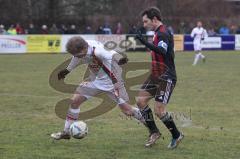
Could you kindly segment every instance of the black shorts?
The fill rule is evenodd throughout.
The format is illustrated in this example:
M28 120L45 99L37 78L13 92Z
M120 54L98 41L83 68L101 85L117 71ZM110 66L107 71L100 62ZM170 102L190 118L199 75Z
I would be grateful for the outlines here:
M153 76L149 76L147 80L144 83L141 88L141 90L144 90L148 92L153 96L151 97L156 99L154 100L162 103L165 104L167 104L168 103L174 88L177 82L170 79L166 80L162 79L155 79L151 77Z

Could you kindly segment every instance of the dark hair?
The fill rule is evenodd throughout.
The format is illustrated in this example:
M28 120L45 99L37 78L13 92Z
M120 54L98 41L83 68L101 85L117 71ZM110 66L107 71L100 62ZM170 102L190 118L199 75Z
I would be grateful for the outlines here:
M72 37L67 43L66 48L67 52L71 53L72 54L80 53L82 50L87 48L88 46L88 44L82 37L78 36L76 37Z
M152 20L153 20L154 16L155 17L160 21L162 21L162 16L160 11L161 10L156 7L151 7L149 8L148 8L141 13L141 16L147 15L148 18Z

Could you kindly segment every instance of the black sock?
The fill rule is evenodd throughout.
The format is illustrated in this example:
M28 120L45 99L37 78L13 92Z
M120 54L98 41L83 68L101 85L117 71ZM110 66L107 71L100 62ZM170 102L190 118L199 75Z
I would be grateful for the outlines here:
M150 134L154 133L159 132L159 130L156 125L154 119L152 111L150 107L148 106L146 106L142 111L141 109L141 113L145 120L145 125L149 130Z
M177 128L173 120L173 119L169 113L167 112L161 119L161 120L171 133L173 138L176 139L179 137L180 133Z

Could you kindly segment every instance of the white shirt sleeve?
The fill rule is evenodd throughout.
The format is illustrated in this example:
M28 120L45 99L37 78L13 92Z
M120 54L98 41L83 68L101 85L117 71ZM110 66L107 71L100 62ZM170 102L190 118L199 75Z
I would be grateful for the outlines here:
M73 69L77 67L80 61L80 58L76 57L73 56L71 60L71 61L66 69L71 72Z

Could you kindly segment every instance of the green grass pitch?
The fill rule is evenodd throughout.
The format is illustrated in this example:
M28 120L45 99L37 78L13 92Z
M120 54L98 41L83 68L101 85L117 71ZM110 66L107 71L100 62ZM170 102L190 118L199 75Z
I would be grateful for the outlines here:
M240 159L240 153L240 56L240 52L203 52L207 57L207 62L204 64L200 62L197 66L193 67L192 64L194 53L186 52L181 53L176 53L176 65L178 77L178 82L167 109L176 115L176 122L181 131L185 133L185 138L176 150L168 150L167 146L170 140L170 135L162 123L157 118L156 121L158 126L162 132L164 138L158 140L156 145L149 149L143 148L148 135L146 128L135 121L122 117L120 110L116 108L107 113L90 120L86 121L89 128L89 133L87 137L81 140L72 139L68 141L57 141L53 142L49 135L54 131L62 130L64 121L56 116L54 109L57 102L72 95L58 92L51 88L48 82L50 74L56 67L70 56L68 55L52 54L0 55L0 159L115 159L132 159L136 158L141 159L172 159L176 158L181 159ZM150 60L149 55L142 53L128 53L130 61ZM66 80L67 82L78 83L83 70L77 68ZM83 105L83 111L94 107L95 102L91 101ZM153 102L150 103L151 107L153 107Z

